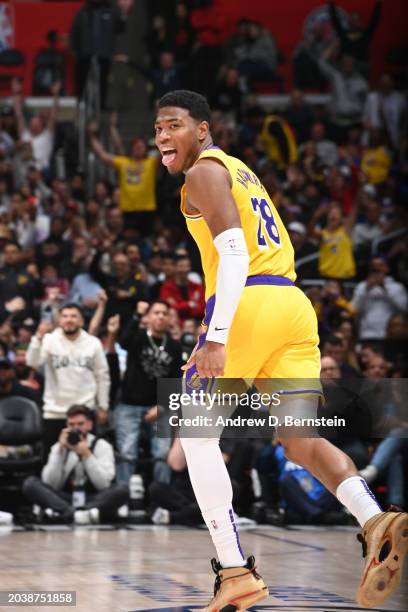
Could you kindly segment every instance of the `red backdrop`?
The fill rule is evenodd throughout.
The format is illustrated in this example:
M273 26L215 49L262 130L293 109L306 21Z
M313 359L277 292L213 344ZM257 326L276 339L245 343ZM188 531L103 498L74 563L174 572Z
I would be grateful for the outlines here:
M239 17L245 17L259 21L269 28L273 34L278 46L286 57L286 64L281 68L290 84L291 62L291 56L294 48L302 37L305 19L316 8L325 6L326 2L319 0L215 0L214 4L226 20L226 30L231 33ZM382 13L380 22L372 40L371 53L374 81L384 69L390 68L386 65L385 59L386 53L394 46L408 46L408 0L383 0ZM367 23L375 5L374 0L337 0L337 5L343 8L348 12L356 10L361 14L363 23Z
M56 30L62 38L67 39L73 17L83 3L77 2L14 2L14 27L15 31L14 40L15 46L24 52L27 58L27 67L25 83L25 94L30 93L31 89L33 63L36 54L40 48L47 46L46 33L51 30ZM72 95L72 71L73 63L70 55L67 50L68 70L68 89L67 93ZM64 47L60 43L59 48Z
M325 4L322 0L249 0L214 0L214 9L218 13L225 26L225 37L233 31L235 23L239 17L247 17L261 21L272 31L280 48L288 60L282 68L290 84L291 54L295 46L301 38L305 19L312 10ZM73 17L80 6L80 2L17 2L14 5L15 45L26 53L28 61L28 73L31 74L32 63L36 52L41 47L46 45L46 33L50 30L56 30L61 34L68 34ZM405 44L408 38L408 0L384 0L382 18L373 39L371 50L374 68L374 79L385 67L385 55L392 47ZM339 0L339 4L347 11L358 10L362 15L363 21L366 23L374 6L374 0ZM31 81L28 77L26 89L28 94ZM69 70L72 76L72 59Z

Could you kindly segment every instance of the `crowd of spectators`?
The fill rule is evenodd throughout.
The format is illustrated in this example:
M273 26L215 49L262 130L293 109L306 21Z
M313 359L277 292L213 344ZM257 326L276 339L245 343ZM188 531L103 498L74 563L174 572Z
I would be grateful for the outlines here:
M113 153L101 141L95 121L88 126L88 144L111 172L109 180L98 180L89 193L83 173L74 171L65 178L56 176L54 140L61 83L51 85L52 109L27 116L19 80L12 81L13 105L2 105L0 120L0 399L20 395L37 403L44 417L44 465L41 478L32 475L22 486L27 500L43 508L41 517L82 523L103 520L125 504L132 510L132 480L136 475L143 508L149 505L153 522L195 524L201 521L193 496L179 442L157 438L153 426L159 415L154 381L159 377L177 377L197 338L204 309L204 287L198 255L177 208L182 179L169 176L145 140L136 136L127 156L117 129L117 112L109 114ZM241 20L233 37L222 47L223 61L218 56L217 28L193 27L189 4L180 0L174 13L153 11L148 39L155 98L176 87L211 88L207 93L213 107L212 132L216 144L242 159L261 179L287 227L294 245L298 282L310 298L318 317L322 356L322 378L331 381L345 377L372 380L407 377L408 301L406 95L398 90L391 75L384 73L376 84L369 81L368 44L380 15L380 1L366 31L353 14L348 29L338 18L334 2L328 3L338 36L322 49L316 41L306 43L319 49L314 64L320 80L332 93L330 104L309 104L300 88L292 91L285 111L268 114L252 91L256 80L276 80L280 55L271 33L257 23ZM349 520L338 504L310 474L285 460L281 447L267 441L225 440L224 457L232 478L238 512L269 521L343 522ZM408 419L403 397L395 397L390 408L393 419L381 444L361 433L340 442L370 481L381 485L386 502L406 506L406 462ZM93 419L100 435L110 440L96 444L91 432ZM75 443L66 438L71 430L79 429L80 439ZM306 51L301 45L294 57Z

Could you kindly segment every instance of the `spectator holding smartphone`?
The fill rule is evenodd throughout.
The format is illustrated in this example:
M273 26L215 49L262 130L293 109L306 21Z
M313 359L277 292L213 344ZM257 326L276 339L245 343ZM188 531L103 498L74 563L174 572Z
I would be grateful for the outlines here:
M44 396L44 408L45 446L47 450L52 446L65 422L68 408L72 405L80 403L96 411L98 425L105 425L108 419L109 393L110 382L109 369L102 345L99 339L89 334L83 329L84 319L81 309L77 304L67 303L59 310L59 325L53 332L51 322L41 322L36 333L32 338L27 353L27 365L34 368L44 368L45 387Z
M388 275L389 268L385 259L381 257L374 257L371 262L368 277L356 286L353 295L352 304L357 314L359 322L359 339L382 339L386 337L386 331L388 322L393 315L399 312L406 313L408 306L408 297L407 292L403 285Z

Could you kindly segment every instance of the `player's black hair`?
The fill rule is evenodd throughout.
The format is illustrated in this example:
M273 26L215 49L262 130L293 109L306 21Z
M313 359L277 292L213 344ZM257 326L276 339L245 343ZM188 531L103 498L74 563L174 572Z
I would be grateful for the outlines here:
M206 121L210 124L211 116L211 110L207 100L204 96L196 92L187 90L175 90L164 95L159 101L158 108L169 107L176 107L188 110L191 117L199 121Z

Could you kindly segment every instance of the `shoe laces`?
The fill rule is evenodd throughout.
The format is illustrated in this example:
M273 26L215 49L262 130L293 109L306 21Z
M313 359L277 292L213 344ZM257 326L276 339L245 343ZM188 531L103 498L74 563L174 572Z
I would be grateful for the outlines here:
M214 586L214 597L219 590L221 586L221 578L219 572L223 569L219 561L216 560L216 558L211 558L211 566L213 570L216 575ZM243 566L250 571L256 579L261 579L260 575L256 571L255 559L252 555L247 559L247 563Z
M362 546L362 555L364 559L367 555L367 542L363 535L360 533L356 535L357 539L361 544Z
M247 562L244 567L248 569L253 575L256 579L260 579L261 577L256 571L255 558L252 554L249 558L248 556Z
M217 558L212 558L211 561L211 566L213 570L216 575L216 577L214 585L214 596L216 595L219 590L221 586L221 578L219 574L219 572L222 568L221 564L215 559Z
M367 555L367 542L362 533L357 534L357 540L361 543L362 547L362 555L364 559ZM391 505L387 508L388 513L389 512L398 512L398 507ZM388 553L387 551L386 556Z

